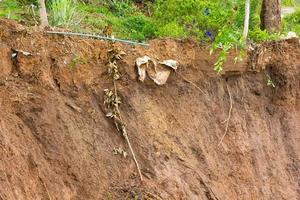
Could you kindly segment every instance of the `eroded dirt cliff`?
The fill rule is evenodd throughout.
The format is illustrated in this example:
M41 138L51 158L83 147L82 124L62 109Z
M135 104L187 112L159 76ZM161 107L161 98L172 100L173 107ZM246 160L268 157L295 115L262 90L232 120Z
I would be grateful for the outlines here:
M107 58L108 42L83 38L48 35L40 31L23 27L10 21L0 21L0 199L6 200L25 199L139 199L240 200L267 200L300 200L300 45L297 39L261 44L248 54L248 59L241 63L234 64L232 59L226 63L222 76L212 71L216 56L209 56L209 49L191 41L157 40L150 41L150 48L137 47L118 44L127 54L120 63L121 78L117 86L122 100L121 109L128 133L142 170L144 182L140 183L134 163L130 154L127 158L111 153L115 147L120 147L129 152L127 145L103 109L103 90L113 87L107 73ZM136 58L146 55L157 59L176 59L179 63L178 74L172 73L166 85L158 86L148 79L143 84L137 80L137 74L134 62ZM218 145L225 131L230 105L232 109L227 133L222 142ZM13 50L23 50L33 55L25 55L19 52L12 60ZM269 78L276 87L266 84Z

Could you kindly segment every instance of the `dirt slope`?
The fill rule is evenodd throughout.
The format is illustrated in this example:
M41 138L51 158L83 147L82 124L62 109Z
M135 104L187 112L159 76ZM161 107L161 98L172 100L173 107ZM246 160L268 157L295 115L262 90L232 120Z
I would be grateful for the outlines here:
M140 184L131 154L126 158L112 153L114 147L121 147L129 152L125 142L103 110L103 89L113 87L107 75L107 42L74 37L50 36L36 30L25 28L10 21L0 21L0 193L0 199L6 200L59 199L149 199L228 200L238 199L245 200L300 200L300 41L295 39L284 41L267 43L259 46L249 53L248 60L236 65L231 61L226 63L223 75L216 75L211 69L215 60L215 56L209 56L208 49L190 41L156 40L150 42L149 49L118 44L127 54L120 64L122 77L117 87L122 98L121 111L127 126L129 136L142 168L144 183ZM185 81L178 75L172 74L166 85L158 86L149 80L144 83L138 82L134 62L136 58L145 55L158 59L176 59L180 64L178 72L204 90L205 95L192 84ZM228 89L232 97L232 110L228 128L228 132L220 146L218 144L225 130L230 104ZM16 58L11 59L12 48L29 52L33 55L28 57L19 52ZM276 87L267 86L268 74Z

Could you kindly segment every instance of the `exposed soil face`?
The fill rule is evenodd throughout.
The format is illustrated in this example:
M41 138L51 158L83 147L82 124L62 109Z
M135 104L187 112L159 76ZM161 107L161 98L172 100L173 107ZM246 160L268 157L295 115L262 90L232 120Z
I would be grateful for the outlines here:
M122 76L117 86L122 100L121 109L130 139L142 169L144 181L141 185L131 154L126 158L112 153L114 147L121 147L129 153L128 147L110 119L106 117L103 104L103 89L113 87L107 73L107 59L106 54L109 46L107 42L81 38L47 35L37 30L25 28L9 21L0 21L0 154L0 199L6 200L25 199L132 199L187 199L192 200L273 199L300 200L300 45L298 39L261 44L248 54L248 59L241 63L234 65L232 59L226 63L222 75L218 75L211 69L217 57L209 55L209 50L192 41L156 40L150 42L151 48L136 47L118 44L127 54L119 65ZM192 84L185 81L178 74L172 73L166 85L158 86L148 79L143 83L137 81L137 73L134 64L135 59L145 55L158 59L176 59L179 63L179 73L202 89L204 94ZM230 105L229 91L232 98L232 110L227 133L222 143L218 145L225 131ZM27 56L19 52L12 60L13 49L31 52L32 56ZM276 87L267 85L268 75Z

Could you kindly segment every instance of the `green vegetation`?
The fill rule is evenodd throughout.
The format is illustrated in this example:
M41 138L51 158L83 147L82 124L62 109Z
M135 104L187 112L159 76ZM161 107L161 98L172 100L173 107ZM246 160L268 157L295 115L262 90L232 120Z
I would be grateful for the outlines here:
M230 29L231 28L224 27L218 34L215 39L215 40L212 45L211 52L211 53L217 49L221 49L220 53L219 54L217 62L215 64L215 71L220 72L222 71L222 66L225 60L226 60L226 56L229 50L233 48L239 49L239 51L237 51L236 60L237 61L241 60L244 53L244 41L239 31Z
M275 33L271 34L269 33L265 30L261 30L257 28L258 29L252 30L249 32L249 36L253 42L259 42L275 40L279 40L281 38L281 34L279 33Z
M276 87L273 81L269 75L267 75L267 86L275 88Z
M285 32L291 31L295 32L299 37L300 35L300 8L298 8L295 13L289 15L285 17L284 16L283 23L283 27Z
M82 64L80 65L87 64L88 62L86 59L76 55L77 56L74 56L68 65L70 69L74 69L75 68L77 64Z
M215 65L215 70L220 72L228 51L233 48L241 50L236 56L236 61L240 60L243 54L244 45L245 41L242 37L242 33L245 13L245 0L231 0L227 1L219 0L212 1L208 0L114 0L105 0L101 1L91 0L46 0L50 24L56 26L68 29L72 31L102 34L106 26L112 26L113 31L112 35L119 38L141 41L153 38L192 38L198 41L211 44L211 53L217 49L221 49L218 60ZM260 30L260 12L262 0L251 0L251 7L249 31L249 40L252 42L258 42L279 39L282 34L293 31L300 35L300 9L295 13L287 16L283 19L282 28L282 33L273 34ZM20 21L29 24L36 24L38 11L37 0L2 0L0 3L0 17L4 17ZM283 0L283 5L288 6L296 5L297 0Z
M87 4L80 4L78 8L79 11L83 17L81 23L81 27L83 27L87 30L101 34L105 26L111 25L113 29L113 36L127 39L131 39L140 41L148 39L155 37L155 31L153 22L150 17L145 16L142 12L137 9L134 4L124 3L117 6L115 0L113 2L105 6L104 5L97 7Z
M88 0L48 0L47 6L50 24L54 26L64 27L73 31L90 32L101 34L105 26L111 25L113 29L113 35L116 37L141 41L153 38L161 38L165 37L178 38L193 38L203 42L207 42L218 41L214 47L226 46L224 39L218 39L218 37L224 37L232 42L235 41L239 46L241 38L241 31L243 26L245 0L233 0L227 1L217 0L213 1L205 0L163 0L149 1L119 0L106 0L102 1ZM0 16L18 20L24 19L24 15L31 16L32 22L34 13L37 15L37 0L3 0L0 3ZM251 0L250 30L249 35L253 42L279 38L275 35L270 35L266 32L259 29L260 20L259 16L261 0ZM299 8L296 14L285 17L283 25L284 32L293 31L299 33ZM295 5L295 0L284 0L282 5ZM31 4L35 6L33 10Z
M50 20L51 24L55 26L68 28L69 27L74 26L80 23L80 18L77 17L78 13L76 12L77 8L77 2L74 0L52 0L50 4Z
M4 17L10 19L17 20L17 21L21 20L21 16L23 12L19 3L15 0L9 0L11 1L6 1L0 2L0 17Z
M296 4L295 0L282 0L282 5L285 6L294 6Z

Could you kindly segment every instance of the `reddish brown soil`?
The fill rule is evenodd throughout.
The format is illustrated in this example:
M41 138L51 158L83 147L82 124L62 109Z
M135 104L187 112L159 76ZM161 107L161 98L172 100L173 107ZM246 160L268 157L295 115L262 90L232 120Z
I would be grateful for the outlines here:
M121 147L129 152L126 143L111 121L103 111L103 89L112 87L111 81L108 77L106 63L107 42L81 38L47 35L40 31L23 27L10 21L0 21L0 193L0 200L45 199L57 200L74 199L90 200L99 199L141 199L232 200L236 199L249 200L300 200L300 50L299 39L266 43L256 47L254 51L249 52L247 61L234 65L232 60L226 63L223 75L217 75L212 69L217 56L209 56L209 49L191 41L156 40L150 42L150 48L119 45L127 54L120 64L122 77L117 86L122 99L121 109L133 147L141 166L145 182L140 184L135 166L131 155L126 158L112 153L114 147ZM180 64L178 72L202 89L206 94L201 93L194 85L185 81L178 75L173 73L165 86L158 86L149 80L144 83L138 82L134 61L137 57L146 55L159 59L176 59ZM228 116L230 103L227 85L232 96L232 113L229 123L228 132L220 146L217 145L225 131L226 123L222 123ZM12 49L16 49L31 52L33 56L26 56L19 53L16 59L11 59ZM267 73L277 87L267 86Z

